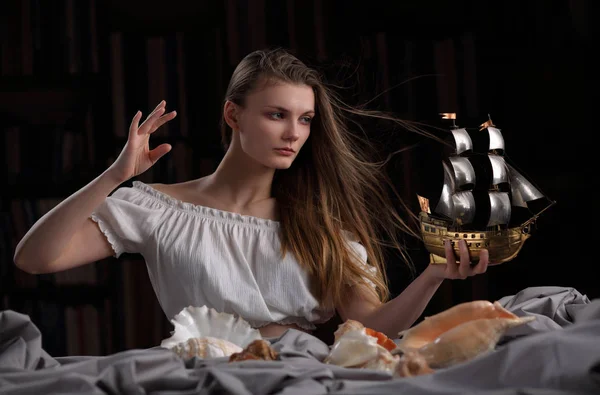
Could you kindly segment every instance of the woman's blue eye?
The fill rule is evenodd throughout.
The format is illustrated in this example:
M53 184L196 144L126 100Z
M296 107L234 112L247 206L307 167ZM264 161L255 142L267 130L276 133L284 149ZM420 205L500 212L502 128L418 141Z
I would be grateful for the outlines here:
M273 113L269 113L268 115L270 118L279 120L284 118L284 114L281 112L271 112ZM300 118L301 123L306 124L310 124L312 120L313 119L309 116L304 116Z

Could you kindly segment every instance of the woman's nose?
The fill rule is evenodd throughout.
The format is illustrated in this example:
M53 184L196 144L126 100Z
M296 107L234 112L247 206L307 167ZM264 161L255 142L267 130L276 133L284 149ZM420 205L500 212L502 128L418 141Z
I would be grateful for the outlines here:
M283 138L286 140L294 141L298 140L299 136L299 126L294 124L289 124L286 128Z

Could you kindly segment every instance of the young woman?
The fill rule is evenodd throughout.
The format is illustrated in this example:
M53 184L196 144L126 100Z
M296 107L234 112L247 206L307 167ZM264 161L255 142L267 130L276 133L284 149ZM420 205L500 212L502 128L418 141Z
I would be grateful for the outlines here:
M127 252L143 255L156 294L168 320L188 305L213 307L217 310L241 316L266 337L277 337L290 327L311 332L317 323L326 322L337 312L342 320L353 319L392 337L414 324L444 279L464 278L487 271L488 253L484 250L477 265L471 266L467 246L462 243L458 259L447 245L447 265L429 265L400 295L390 300L381 248L391 243L403 252L397 230L416 235L400 217L388 196L389 184L380 167L365 158L349 129L347 114L373 116L377 114L345 106L324 84L319 74L285 50L256 51L245 57L234 71L224 100L222 133L226 154L214 174L179 184L145 184L135 180L132 187L116 187L145 171L172 148L167 143L149 150L149 135L176 116L176 112L166 112L163 100L140 126L142 114L138 112L131 122L128 140L119 157L105 172L58 205L35 224L16 247L15 265L30 273L57 272Z

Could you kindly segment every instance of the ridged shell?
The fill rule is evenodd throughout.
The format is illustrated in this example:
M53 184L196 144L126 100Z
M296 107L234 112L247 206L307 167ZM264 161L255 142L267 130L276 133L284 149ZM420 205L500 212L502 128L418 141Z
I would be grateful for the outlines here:
M166 348L183 350L192 346L197 343L191 343L186 346L182 344L191 339L197 339L192 341L222 349L226 356L230 355L234 352L239 352L250 344L254 340L262 339L260 332L252 327L244 320L231 314L224 313L220 313L213 309L205 306L200 307L188 306L175 316L171 321L174 326L174 331L170 332L172 336L162 341L160 346ZM221 342L215 343L215 340L220 340ZM237 348L231 346L237 346Z

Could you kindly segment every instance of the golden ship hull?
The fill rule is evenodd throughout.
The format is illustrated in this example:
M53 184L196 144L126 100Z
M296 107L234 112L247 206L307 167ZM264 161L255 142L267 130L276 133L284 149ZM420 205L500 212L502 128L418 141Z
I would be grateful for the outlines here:
M430 254L430 264L446 264L444 241L449 239L458 260L459 254L459 248L458 241L462 239L466 241L471 257L471 262L476 264L479 260L479 254L482 249L487 249L489 253L489 262L494 263L501 263L509 261L515 258L522 248L526 240L531 236L530 232L533 219L517 227L498 230L474 231L459 231L449 230L449 222L435 218L422 211L419 215L421 235L427 250Z

